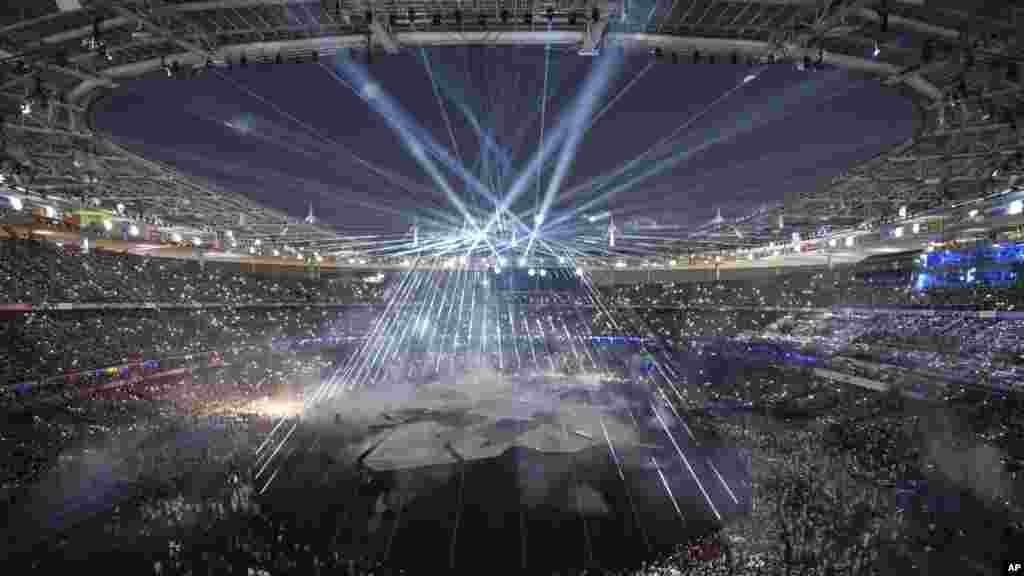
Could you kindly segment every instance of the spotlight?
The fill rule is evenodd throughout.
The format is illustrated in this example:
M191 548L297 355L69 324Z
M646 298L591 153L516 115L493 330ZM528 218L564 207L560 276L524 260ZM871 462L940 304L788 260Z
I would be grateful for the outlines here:
M33 110L33 105L30 100L26 100L21 103L20 108L20 112L22 116L28 116L32 114Z
M881 51L879 44L878 45L877 40L874 45L873 56L873 57L877 58L880 55Z
M563 265L566 263L566 259L563 257L558 257L558 263Z
M547 270L545 269L540 269L539 271L539 275L542 277L546 276L547 274Z
M24 205L22 199L18 197L13 196L9 196L8 199L13 210L15 211L19 211L23 210Z
M498 266L503 267L507 265L507 259L504 257L498 257L497 260Z
M536 272L537 271L533 268L530 268L528 271L528 275L531 277L535 276Z
M112 222L109 220L104 220L103 222L103 226L105 230L110 231L112 230Z
M130 236L134 237L138 236L140 232L138 226L135 224L131 224L129 228L129 232Z
M1011 215L1018 215L1024 212L1024 201L1016 200L1011 202L1008 209L1008 213Z
M543 214L539 214L534 215L534 221L535 225L539 226L543 223L544 219L544 218Z
M845 243L846 247L851 247L853 246L855 242L855 238L853 236L849 236L845 239Z
M582 276L583 272L582 268L578 267L577 267L575 271L575 274L578 276Z
M521 257L518 261L518 265L521 267L525 267L527 264L527 260L525 257Z
M494 269L494 273L496 274L500 274L501 272L501 268L497 266L495 266Z

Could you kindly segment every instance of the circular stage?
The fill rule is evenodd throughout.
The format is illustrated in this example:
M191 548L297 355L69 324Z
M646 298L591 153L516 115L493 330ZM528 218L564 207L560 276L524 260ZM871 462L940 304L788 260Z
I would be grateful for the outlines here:
M283 429L263 448L260 483L267 482L262 501L271 513L293 514L298 525L315 527L352 546L348 553L409 573L476 572L503 569L549 573L587 568L626 569L711 532L748 506L740 488L749 485L739 456L729 449L700 441L659 397L652 384L597 381L591 378L537 374L532 377L510 377L488 372L465 376L459 381L341 393L308 411L278 456L270 457L284 436Z

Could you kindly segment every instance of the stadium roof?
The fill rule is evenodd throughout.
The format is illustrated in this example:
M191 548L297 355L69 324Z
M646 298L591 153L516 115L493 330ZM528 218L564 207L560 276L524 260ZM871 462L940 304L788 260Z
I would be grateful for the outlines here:
M299 220L125 150L92 129L91 105L129 79L150 73L198 74L207 66L227 66L241 58L296 60L345 49L393 52L416 46L558 44L584 53L620 46L629 50L654 50L691 57L698 53L743 62L790 62L799 66L831 65L846 68L899 88L918 103L920 132L910 140L837 178L830 185L738 220L716 220L685 238L665 237L672 250L715 250L788 239L793 232L808 237L825 225L841 227L890 218L904 205L915 211L982 196L1015 184L1023 172L1020 124L1024 110L1020 72L1024 43L1024 10L1010 2L990 2L968 12L956 0L820 1L813 0L685 1L655 4L649 16L635 17L639 2L444 2L298 0L132 1L16 0L0 6L0 113L4 114L0 170L25 189L69 206L87 199L109 207L119 203L163 220L215 232L233 228L240 239L270 238L297 247L339 246L336 230ZM25 102L34 104L33 114L20 114Z

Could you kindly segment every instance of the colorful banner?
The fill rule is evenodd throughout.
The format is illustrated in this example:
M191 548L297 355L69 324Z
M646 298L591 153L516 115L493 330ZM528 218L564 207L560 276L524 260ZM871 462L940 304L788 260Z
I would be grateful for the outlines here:
M90 226L103 226L104 222L113 220L114 214L112 210L98 209L82 209L75 214L78 219L79 226L84 228Z

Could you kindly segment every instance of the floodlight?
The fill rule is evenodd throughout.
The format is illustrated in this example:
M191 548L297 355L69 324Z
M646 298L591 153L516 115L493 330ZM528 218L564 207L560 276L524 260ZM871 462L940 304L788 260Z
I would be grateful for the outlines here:
M137 225L135 224L131 224L129 228L129 232L130 236L135 237L139 235L140 231Z
M540 269L539 272L540 276L544 277L545 276L547 275L547 270L545 269Z
M893 230L893 236L896 238L900 238L904 235L904 231L903 227L898 227Z
M973 209L969 212L968 216L971 218L976 218L979 214L979 210L975 209Z
M846 238L845 243L846 247L851 247L854 245L855 239L853 236L850 236Z
M528 275L532 277L536 274L536 270L534 268L530 268L528 271Z
M1016 200L1011 202L1008 209L1008 214L1013 215L1018 215L1024 212L1024 201L1020 200Z
M104 219L103 224L104 229L108 231L112 230L113 225L111 221L109 220L105 220Z

